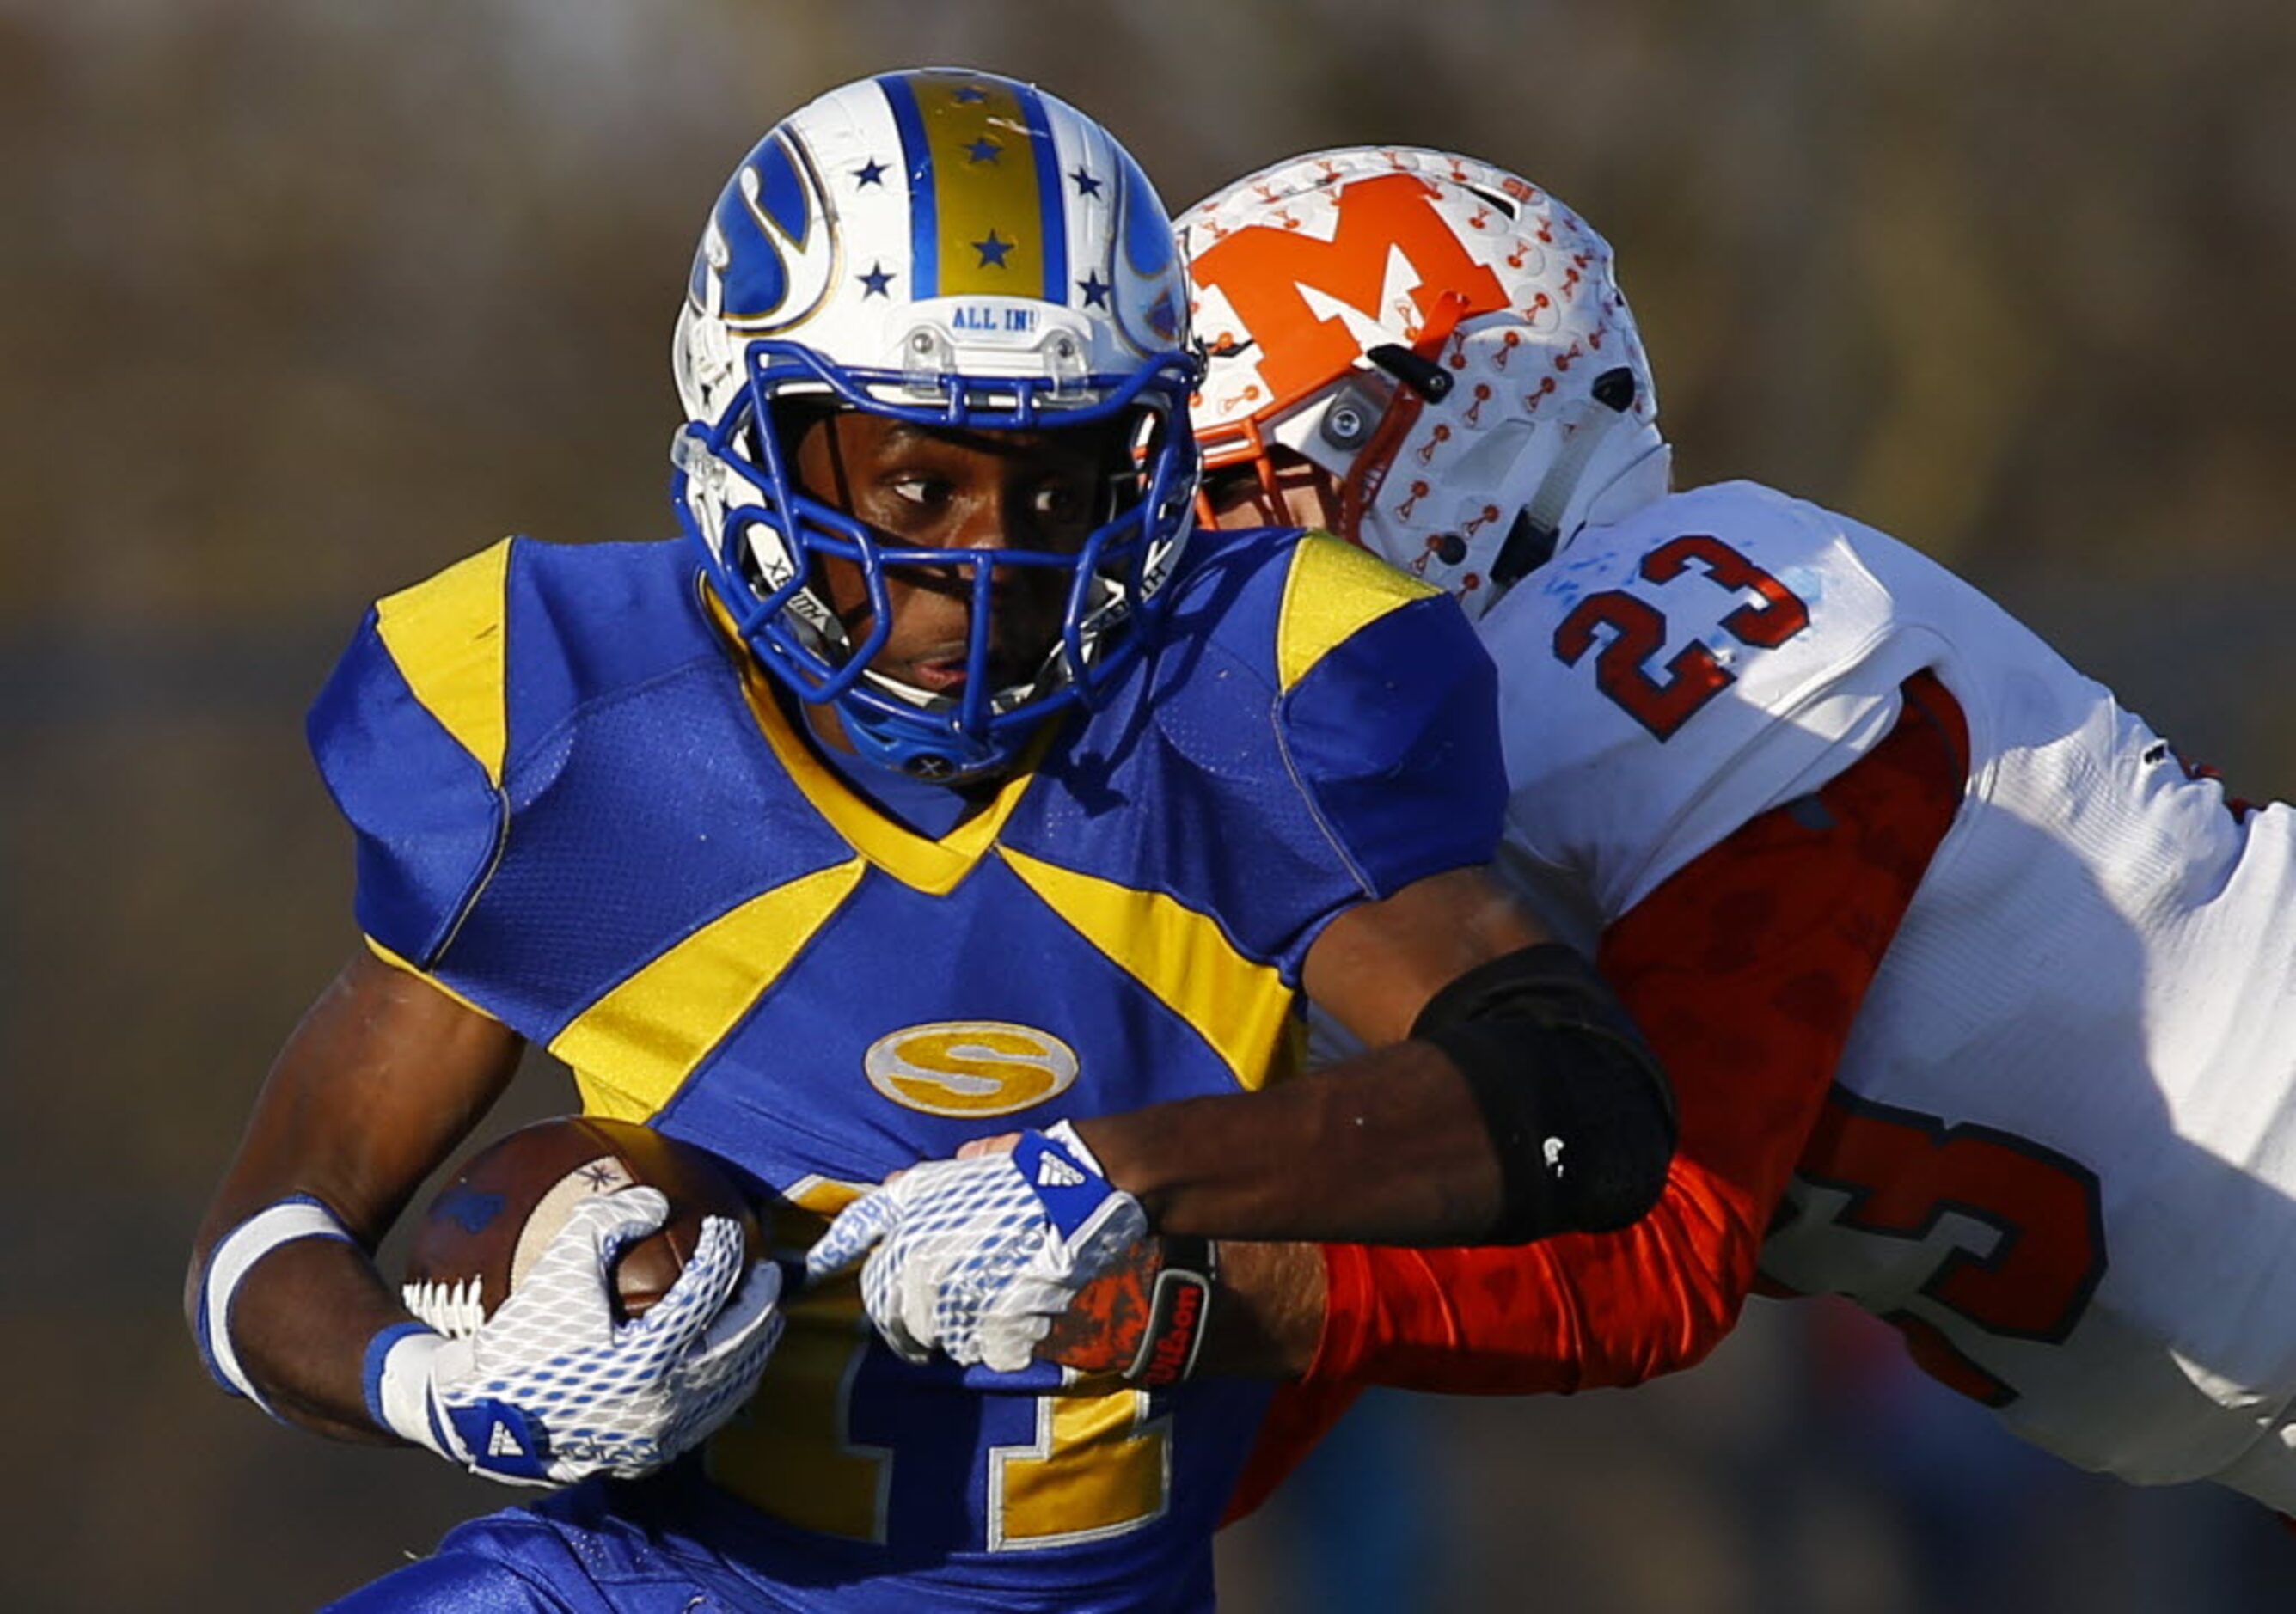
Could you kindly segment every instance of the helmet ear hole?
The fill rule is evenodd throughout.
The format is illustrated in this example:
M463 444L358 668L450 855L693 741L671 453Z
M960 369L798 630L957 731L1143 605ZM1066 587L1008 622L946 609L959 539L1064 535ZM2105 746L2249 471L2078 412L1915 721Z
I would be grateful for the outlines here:
M1554 555L1557 535L1553 528L1538 524L1528 506L1518 512L1490 568L1490 579L1495 587L1505 588L1542 565ZM1459 563L1446 556L1446 564Z
M1316 430L1327 446L1346 455L1362 448L1371 437L1384 412L1384 407L1357 387L1346 388L1326 406Z

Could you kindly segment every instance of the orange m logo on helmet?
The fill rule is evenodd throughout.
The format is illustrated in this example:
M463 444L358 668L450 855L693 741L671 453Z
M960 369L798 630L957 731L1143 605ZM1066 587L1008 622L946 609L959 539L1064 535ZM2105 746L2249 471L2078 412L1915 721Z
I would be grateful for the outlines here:
M1508 307L1507 294L1493 271L1472 258L1438 208L1436 190L1412 174L1398 171L1349 184L1336 192L1337 224L1329 242L1296 231L1256 225L1233 231L1197 253L1193 265L1196 280L1221 291L1259 348L1260 373L1280 398L1296 397L1324 384L1355 364L1364 346L1340 316L1319 317L1303 291L1310 287L1377 323L1394 324L1398 310L1382 307L1391 251L1400 251L1418 277L1410 293L1417 315L1408 322L1415 331L1447 291L1464 295L1468 316ZM1216 330L1205 333L1216 344L1224 333Z

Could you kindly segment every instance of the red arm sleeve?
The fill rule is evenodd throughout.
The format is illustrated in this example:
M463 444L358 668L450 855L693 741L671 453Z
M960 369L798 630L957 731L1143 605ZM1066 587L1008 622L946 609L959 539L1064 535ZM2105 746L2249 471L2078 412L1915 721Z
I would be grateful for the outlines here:
M1308 1380L1467 1393L1527 1393L1630 1384L1699 1362L1733 1325L1753 1279L1759 1242L1824 1100L1863 995L1963 795L1967 772L1966 729L1957 705L1931 676L1908 680L1901 718L1881 744L1816 794L1756 818L1672 877L1605 933L1597 963L1637 1020L1673 1081L1679 1111L1679 1144L1661 1200L1646 1218L1620 1233L1565 1236L1521 1248L1438 1249L1326 1246L1327 1315Z

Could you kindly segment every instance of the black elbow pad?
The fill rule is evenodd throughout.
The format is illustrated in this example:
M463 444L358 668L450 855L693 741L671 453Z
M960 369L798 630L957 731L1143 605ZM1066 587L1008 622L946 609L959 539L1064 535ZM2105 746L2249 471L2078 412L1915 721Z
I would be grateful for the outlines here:
M1415 1020L1412 1036L1440 1047L1467 1079L1498 1152L1505 1204L1487 1241L1515 1244L1568 1232L1608 1232L1628 1226L1648 1212L1662 1191L1677 1137L1672 1091L1654 1055L1606 984L1575 951L1546 942L1492 961L1465 974L1438 994Z

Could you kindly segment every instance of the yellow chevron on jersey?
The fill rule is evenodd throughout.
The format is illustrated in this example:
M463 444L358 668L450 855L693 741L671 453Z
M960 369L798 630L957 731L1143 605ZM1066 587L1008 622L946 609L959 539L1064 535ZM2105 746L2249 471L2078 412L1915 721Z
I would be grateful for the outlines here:
M1187 1021L1223 1057L1240 1088L1257 1089L1280 1069L1279 1054L1294 995L1273 966L1244 957L1226 938L1216 921L1158 891L1134 889L1109 880L1071 871L1007 848L1003 860L1083 935Z
M1032 768L1055 734L1052 729L1036 737L1023 750L1021 768L1000 790L991 805L938 840L917 833L880 812L852 791L795 732L764 668L745 655L741 662L743 692L753 717L783 768L810 805L871 864L917 890L937 896L946 895L972 870L997 837L1035 776ZM709 603L712 619L734 644L740 641L730 618L713 597Z
M666 1104L704 1054L714 1049L857 886L865 866L857 858L770 889L710 923L648 963L586 1010L551 1042L548 1050L573 1069L587 1112L635 1120L646 1119Z

